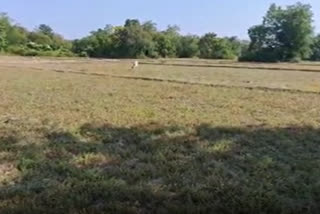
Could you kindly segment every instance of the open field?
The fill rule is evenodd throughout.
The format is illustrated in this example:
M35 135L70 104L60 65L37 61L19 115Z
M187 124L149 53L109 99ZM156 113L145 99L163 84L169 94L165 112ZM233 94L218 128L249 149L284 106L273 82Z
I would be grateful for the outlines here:
M0 213L202 213L320 213L320 75L317 64L289 65L269 65L297 68L304 66L312 67L316 72L306 72L293 70L275 70L238 68L176 66L143 64L134 72L129 70L129 60L116 61L68 59L37 59L13 57L1 57L0 62ZM196 64L204 62L178 62L174 63ZM221 62L206 61L207 65Z
M196 63L195 60L142 60L142 65L138 68L138 72L132 72L130 68L132 60L87 60L67 59L63 60L18 58L4 58L0 60L0 65L4 68L15 68L24 69L28 68L39 71L67 72L80 73L90 75L111 76L115 77L145 79L162 81L164 80L183 83L188 83L230 87L273 89L288 90L310 92L320 92L320 65L316 63L290 64L284 63L275 64L249 63L240 63L223 61L207 60L200 60ZM198 67L199 61L203 66L203 61L210 66L220 66L218 67ZM234 66L232 69L224 66ZM186 66L191 63L193 66ZM304 71L303 69L309 70L313 71ZM261 69L252 69L256 67Z

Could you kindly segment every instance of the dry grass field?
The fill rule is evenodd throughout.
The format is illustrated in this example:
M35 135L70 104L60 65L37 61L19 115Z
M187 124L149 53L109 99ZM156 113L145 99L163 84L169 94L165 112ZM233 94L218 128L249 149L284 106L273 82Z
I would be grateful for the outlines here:
M320 92L320 64L316 63L307 63L295 64L281 63L275 64L251 63L239 63L231 61L197 60L193 59L186 60L141 60L141 65L135 73L130 70L132 60L102 60L70 59L40 59L3 57L0 61L0 65L4 68L29 69L37 71L65 72L92 75L109 76L121 78L152 80L205 85L230 87L251 88L286 90L308 92Z
M220 61L196 60L144 60L135 72L130 70L130 60L51 59L47 58L37 59L17 57L0 57L0 213L204 213L320 213L320 65L311 63L297 64L250 64ZM215 65L205 67L195 65Z

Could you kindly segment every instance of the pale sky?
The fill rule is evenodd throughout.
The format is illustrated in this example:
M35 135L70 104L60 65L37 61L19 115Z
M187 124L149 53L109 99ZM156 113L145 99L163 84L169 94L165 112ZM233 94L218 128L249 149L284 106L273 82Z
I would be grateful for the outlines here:
M207 32L214 32L221 36L237 36L240 38L247 38L247 31L250 26L260 24L264 15L271 3L282 5L295 4L297 0L190 0L163 0L159 1L141 0L130 1L110 0L32 0L28 1L20 0L2 0L0 10L0 12L6 12L15 21L29 29L33 29L40 24L48 24L57 32L69 39L79 38L83 36L88 35L90 31L103 27L107 24L116 25L122 25L127 18L136 18L142 21L152 20L157 23L158 28L163 29L170 24L176 24L180 26L182 34L188 33L201 35ZM309 3L313 8L316 32L320 32L320 0L302 0L301 3Z

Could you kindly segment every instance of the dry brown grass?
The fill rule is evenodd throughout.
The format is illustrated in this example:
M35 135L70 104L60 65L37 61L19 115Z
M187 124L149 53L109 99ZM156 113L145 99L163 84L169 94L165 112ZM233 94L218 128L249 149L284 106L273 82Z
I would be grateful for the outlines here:
M13 58L1 58L0 66L0 213L7 213L198 213L319 213L320 139L320 98L318 93L311 93L254 89L214 87L111 77L87 75L91 73L164 78L188 81L213 82L221 83L222 79L230 79L227 86L241 86L243 80L249 78L258 86L275 87L279 84L291 84L293 89L312 91L302 88L318 78L316 73L278 71L271 74L253 70L219 70L208 68L191 68L141 65L136 73L129 71L130 62L108 62L96 60L69 60ZM81 71L82 75L67 71ZM66 72L53 72L59 70Z
M276 65L270 64L261 64L271 70L249 69L242 65L238 68L215 67L217 68L208 67L169 66L165 64L161 65L143 64L134 72L130 69L130 60L113 61L107 60L88 60L84 59L80 60L72 59L59 60L45 59L9 58L0 60L0 65L4 67L30 68L41 71L50 71L71 72L87 74L108 75L131 78L143 78L151 80L165 80L198 84L204 84L216 86L275 89L294 90L309 92L320 92L320 72L305 72L297 70L278 70L283 67L299 69L300 64L282 64ZM309 63L307 66L320 70L315 62L314 64ZM189 63L194 62L194 60L183 60L182 65L186 61ZM262 66L259 64L250 64L250 66ZM272 70L274 66L277 66L277 70ZM174 60L170 60L165 63L170 63ZM244 63L235 63L239 65ZM193 64L197 66L197 62ZM208 63L214 63L209 61ZM218 62L213 61L217 64ZM20 63L15 63L20 61Z

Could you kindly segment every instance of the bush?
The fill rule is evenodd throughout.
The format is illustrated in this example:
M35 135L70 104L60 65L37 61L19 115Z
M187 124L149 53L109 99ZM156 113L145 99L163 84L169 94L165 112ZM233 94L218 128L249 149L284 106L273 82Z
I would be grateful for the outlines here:
M71 57L75 56L70 50L64 49L60 49L55 51L45 50L39 50L31 49L27 47L21 46L11 46L7 48L7 52L11 54L23 56L42 56L61 57Z
M25 56L26 52L27 51L25 47L19 46L10 46L7 48L7 52L11 54Z
M77 55L80 57L89 57L88 53L86 51L83 51Z
M251 52L249 51L245 53L240 57L239 56L239 61L250 62L278 62L279 60L278 53L272 50L269 50L265 49L263 50Z
M26 50L23 56L40 56L38 51L30 49L26 49Z
M41 56L41 52L33 49L27 48L29 47L17 46L11 46L7 48L7 52L11 54L23 56Z
M294 63L298 63L302 61L303 60L299 57L295 57L289 60L291 61L288 62Z
M38 44L33 42L29 42L27 45L27 48L39 51L48 51L52 50L51 46L49 45Z
M74 53L73 54L70 50L64 49L60 49L57 51L57 55L55 56L60 57L74 57L75 56Z

